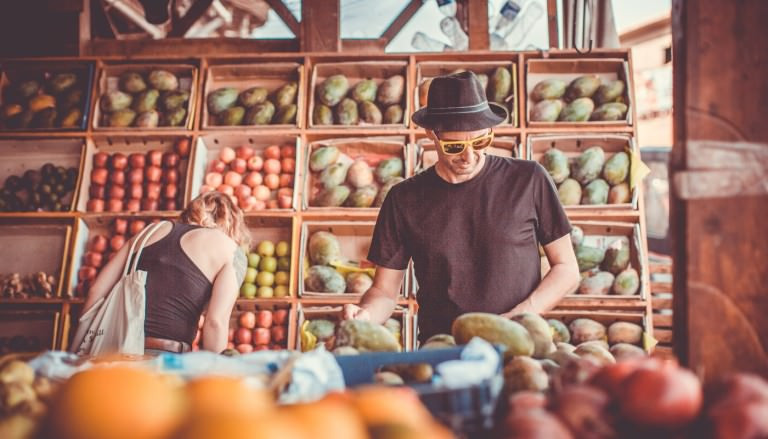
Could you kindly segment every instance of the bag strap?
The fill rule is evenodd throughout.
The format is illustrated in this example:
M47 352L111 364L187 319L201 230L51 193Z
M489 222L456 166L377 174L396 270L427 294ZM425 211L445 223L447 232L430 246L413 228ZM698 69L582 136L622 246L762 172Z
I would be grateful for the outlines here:
M125 263L122 275L123 277L127 275L131 265L131 258L134 252L136 245L144 234L146 234L153 225L150 225L150 227L146 227L141 230L135 237L130 247L128 256Z
M128 257L124 271L123 276L136 271L141 254L148 240L166 221L161 221L151 225L142 230L133 243ZM135 255L132 257L136 244L141 241ZM129 264L133 259L133 263L129 271Z

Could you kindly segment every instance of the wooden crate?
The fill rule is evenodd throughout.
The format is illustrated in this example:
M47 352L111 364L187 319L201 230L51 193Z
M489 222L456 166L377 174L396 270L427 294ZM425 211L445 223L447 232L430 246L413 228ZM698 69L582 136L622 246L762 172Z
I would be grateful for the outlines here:
M570 159L577 157L584 151L593 146L600 146L605 152L606 161L618 152L627 152L630 157L630 171L628 177L631 193L631 199L630 203L594 205L574 205L564 206L567 211L575 211L601 209L638 209L640 181L636 181L638 176L631 162L640 160L640 153L632 137L627 134L570 133L559 135L528 135L527 140L527 159L539 162L544 153L549 149L554 147L560 150Z
M58 61L37 61L7 62L0 64L0 107L4 108L13 103L19 104L26 109L26 103L12 97L10 88L22 81L34 79L39 81L42 85L56 74L61 73L75 73L79 79L73 87L82 91L81 103L75 106L82 112L75 127L67 128L15 128L9 127L0 121L0 131L24 132L23 131L37 132L82 131L86 130L91 98L94 69L94 63L90 61L74 60L60 60ZM63 114L58 114L59 119ZM61 111L66 109L56 109Z
M76 211L81 212L88 212L87 205L90 198L91 174L94 168L93 157L98 152L105 152L111 155L119 152L129 156L132 152L145 154L150 151L155 150L163 153L175 151L175 145L177 141L190 138L158 134L148 134L146 135L113 136L107 135L95 136L88 139L81 174L78 199ZM180 158L178 169L179 174L177 186L178 195L176 196L178 211L186 206L189 170L191 162L190 158ZM166 183L161 183L161 192L165 187ZM123 212L127 212L125 206ZM145 210L142 214L148 214Z
M30 353L56 349L61 313L53 310L45 310L26 309L10 311L6 310L0 311L0 355L12 353Z
M434 142L428 137L424 137L417 140L414 149L414 174L423 171L435 164L438 160L438 154L435 148ZM501 157L516 158L521 158L518 138L515 136L495 136L493 144L485 149L486 153Z
M336 207L319 207L310 205L315 196L320 192L321 186L315 174L310 171L310 157L315 150L324 146L336 146L341 153L337 162L352 163L357 159L363 159L374 169L379 162L389 158L398 157L402 159L404 178L410 177L412 173L412 167L409 152L403 138L399 136L385 136L381 137L371 136L373 137L349 138L340 138L320 140L308 143L304 157L302 193L302 209L310 211L329 212L352 209L359 212L368 212L374 214L378 212L378 207L362 208ZM375 179L373 184L380 189L383 185Z
M289 256L291 263L289 273L289 297L296 297L296 286L294 281L297 268L297 258L293 257L298 253L297 243L293 238L294 219L290 217L264 217L248 216L246 219L246 225L251 235L251 251L255 252L258 244L264 240L269 240L276 244L280 241L285 241L289 244L290 252Z
M468 70L478 74L482 73L488 75L490 81L495 69L499 67L507 68L510 72L512 81L510 92L507 98L506 107L511 117L505 121L499 126L515 127L519 126L518 109L518 99L517 62L508 60L466 61L425 61L419 62L416 66L416 76L413 91L414 112L422 107L426 105L426 95L420 93L419 87L422 82L427 79L449 74L459 70Z
M208 134L198 137L193 150L193 157L191 165L190 178L188 183L189 191L186 192L188 201L198 196L211 163L218 158L221 150L225 147L236 148L241 145L246 145L255 149L257 154L262 155L264 150L271 145L295 145L295 168L293 174L293 192L290 209L274 208L269 211L289 212L297 209L298 203L298 190L300 178L299 164L301 159L301 138L295 135L281 134L265 134L255 135L228 133L215 134ZM272 194L273 200L277 191L273 190Z
M198 67L194 64L187 64L181 63L175 64L142 62L144 63L116 64L110 64L102 65L97 71L96 95L92 105L92 126L94 130L115 131L129 131L134 130L138 132L155 131L192 130L193 126L197 99L198 81ZM166 70L177 76L179 83L179 90L189 92L190 96L186 106L187 112L185 122L180 126L171 127L165 126L159 126L154 128L118 127L112 127L102 124L102 118L103 112L100 107L100 99L104 93L118 89L120 75L126 72L134 72L145 74L158 69Z
M302 128L302 116L304 112L305 94L306 86L304 65L293 62L268 62L264 63L215 65L208 67L204 89L205 100L201 106L201 129L212 129L232 131L242 130L246 128L269 129L281 129ZM250 125L226 126L217 124L213 115L209 113L207 102L208 95L217 89L227 87L237 88L241 92L252 87L265 87L271 95L278 89L289 82L296 82L298 87L296 98L297 109L296 120L295 124L283 124L251 126Z
M284 309L288 310L288 316L285 324L287 331L285 340L281 345L282 348L291 350L296 349L295 340L296 342L296 324L297 312L295 304L287 303L273 302L261 300L238 300L230 318L230 328L238 329L238 320L241 314L247 311L256 312L260 310L267 310L274 311L280 309Z
M348 62L318 63L314 65L310 82L309 106L307 114L308 116L308 128L321 128L336 127L351 130L358 130L368 128L404 128L408 126L408 118L410 114L406 90L410 90L409 79L407 72L408 61L391 60L383 61L362 60L355 62ZM403 96L400 104L403 110L403 121L399 124L389 124L375 125L362 123L350 126L340 125L315 125L313 119L314 109L317 99L316 91L318 85L322 83L326 78L336 74L344 74L348 79L351 91L358 82L365 79L373 79L379 85L388 78L395 75L402 75L405 79Z
M525 88L527 93L526 102L526 124L532 128L546 127L571 128L587 128L595 126L621 127L622 126L633 125L633 102L634 97L633 86L630 80L630 71L627 61L617 58L604 58L600 59L578 58L576 59L531 59L526 62L526 69ZM602 81L620 79L624 81L625 87L623 98L628 110L624 120L612 121L562 122L539 122L530 120L530 112L535 104L530 97L532 91L539 82L548 79L559 79L569 83L576 78L589 74L597 75Z
M566 310L557 308L554 310L541 315L546 319L556 319L561 321L567 326L574 320L580 318L588 318L603 324L607 329L612 323L619 322L628 322L640 325L644 329L642 349L651 354L657 342L654 338L653 326L649 316L641 312L601 311L594 311L584 310L580 311Z
M5 182L10 175L22 176L26 170L39 170L44 164L49 163L68 168L73 167L78 170L78 179L72 192L61 201L69 206L68 212L74 211L77 204L78 189L82 178L82 163L85 157L86 144L82 138L21 138L15 139L0 140L0 181Z
M295 349L305 351L302 341L302 334L304 322L308 320L317 319L326 319L336 323L340 322L343 308L340 306L334 306L311 304L308 303L304 304L299 304L297 308ZM391 317L401 323L401 335L400 342L404 351L409 351L414 349L413 342L413 334L412 325L413 321L410 311L406 308L398 306L395 309Z

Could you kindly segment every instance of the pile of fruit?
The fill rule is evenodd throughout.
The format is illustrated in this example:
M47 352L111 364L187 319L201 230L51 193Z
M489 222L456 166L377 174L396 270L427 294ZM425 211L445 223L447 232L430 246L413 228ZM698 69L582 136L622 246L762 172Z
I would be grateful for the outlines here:
M586 75L578 77L569 83L559 79L547 79L536 84L530 95L530 99L534 104L530 111L530 120L534 122L575 122L598 121L616 121L625 119L628 108L624 95L625 91L625 82L619 79L602 81L598 75Z
M632 191L629 184L631 158L627 152L621 151L606 158L606 154L601 146L591 146L579 155L569 160L564 152L554 147L547 150L538 161L547 171L558 188L558 197L564 206L580 205L622 204L631 202L632 196Z
M189 139L183 138L175 143L174 152L164 152L157 150L152 150L145 153L132 153L128 155L119 152L111 154L100 152L94 153L87 208L88 212L124 212L167 210L178 210L183 204L184 161L189 155Z
M267 209L290 209L292 205L294 178L296 162L296 149L294 145L287 144L282 146L272 145L258 151L249 145L243 145L236 148L225 147L220 150L218 158L211 161L204 179L204 184L200 190L200 194L215 190L229 195L233 202L246 212Z
M512 75L509 69L502 67L498 67L494 69L484 72L480 72L476 69L458 69L449 73L452 74L463 72L468 70L473 72L485 90L487 98L489 102L494 102L508 108L510 117L509 119L501 123L511 123L514 119L515 110L514 105L514 97L515 91L513 86ZM423 108L427 105L428 95L428 91L433 78L425 78L420 81L418 86L419 106Z
M606 248L595 247L584 244L584 232L577 226L572 229L571 238L582 279L578 289L578 294L601 295L610 294L624 296L629 296L638 294L640 290L640 279L637 270L630 266L630 244L627 238L617 239Z
M370 288L373 283L374 267L366 268L351 262L341 254L341 245L338 239L334 234L324 231L317 231L312 234L308 242L306 252L309 261L305 261L304 290L310 292L336 294L363 294Z
M403 180L404 172L403 160L399 157L383 157L371 155L361 155L354 158L342 152L335 146L322 146L313 150L310 156L309 165L312 184L310 188L309 205L315 207L346 207L359 208L380 207L391 187Z
M0 212L37 211L57 211L64 212L69 211L73 193L76 188L78 173L78 169L74 167L66 168L47 163L38 170L31 169L24 172L22 176L11 175L6 178L4 185L0 191Z
M316 85L316 99L312 115L313 125L360 125L401 124L403 120L405 78L401 75L394 75L379 83L375 79L369 78L361 80L352 86L348 78L342 74L336 74L326 78L322 83Z
M336 355L353 355L363 352L390 352L402 350L402 323L390 317L382 326L368 321L354 320L339 321L338 315L326 314L315 314L311 309L306 309L304 315L318 315L318 318L309 318L303 321L299 330L300 345L301 351L308 351L313 349L321 343Z
M8 439L27 438L32 439L32 433L45 419L48 414L53 402L53 398L59 386L45 377L36 377L35 372L28 364L15 358L0 362L0 437Z
M154 128L160 126L176 127L184 125L188 117L187 108L190 97L190 91L180 90L178 77L169 71L163 70L153 70L146 73L135 71L127 71L120 75L118 89L104 92L100 98L100 107L103 116L99 122L100 126L118 127Z
M279 350L287 348L288 322L289 311L286 307L272 310L264 309L254 311L244 311L238 315L236 326L229 329L227 349L235 349L241 354L263 350Z
M0 275L0 297L6 297L12 299L38 297L51 298L55 293L57 286L57 280L55 276L47 274L41 271L23 277L20 273L14 273L6 275Z
M0 117L0 129L40 129L63 128L68 129L79 128L83 120L87 82L85 73L65 72L56 73L44 72L33 78L15 81L3 90L3 99L4 103Z
M209 124L224 126L253 125L274 125L295 124L297 116L297 101L298 83L290 82L279 88L272 94L264 87L252 87L242 91L232 87L220 88L209 93L207 97L208 111L212 114Z
M263 240L255 247L255 251L248 253L248 266L243 283L240 289L240 297L248 299L260 298L285 297L289 295L291 252L289 242L281 241L276 244L269 240Z

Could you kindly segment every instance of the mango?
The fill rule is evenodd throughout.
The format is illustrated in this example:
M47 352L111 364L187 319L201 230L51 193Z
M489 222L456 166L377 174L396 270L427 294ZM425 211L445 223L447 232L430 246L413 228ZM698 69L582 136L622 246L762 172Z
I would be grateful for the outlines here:
M555 349L553 343L553 333L551 328L545 319L538 315L533 313L524 313L513 316L511 319L524 326L530 335L534 343L534 349L533 358L545 358L549 353Z
M375 177L380 183L384 184L391 178L403 176L403 160L398 157L395 157L383 160L379 163L374 172Z
M119 88L127 93L134 94L142 92L147 89L147 85L142 75L136 72L130 71L122 73L119 79Z
M473 71L474 74L475 72L475 75L483 90L487 92L488 88L489 81L489 77L487 74L483 73L478 73Z
M400 337L402 326L401 322L393 318L389 318L384 322L383 326L395 335L396 339Z
M269 101L257 105L247 110L246 114L243 120L243 125L268 125L274 117L275 111L275 106Z
M387 107L384 112L382 122L384 124L401 124L403 121L403 108L399 104L395 104Z
M53 76L47 83L47 87L49 91L55 94L60 94L66 91L76 84L77 80L77 76L73 73L58 73Z
M646 357L647 354L641 347L630 344L624 343L618 343L611 346L609 351L613 355L617 362L637 359Z
M166 111L161 121L164 126L179 126L183 125L186 119L187 111L186 107L179 107L172 110Z
M355 208L368 208L372 206L375 200L378 190L375 185L370 185L355 190L347 199L344 206Z
M393 372L387 371L383 371L373 374L373 383L375 384L387 386L396 386L403 385L405 382L403 378L399 375Z
M607 183L613 186L624 182L629 174L630 164L630 158L628 154L622 151L615 154L606 161L603 168L602 174Z
M298 84L295 82L290 82L281 87L275 92L274 99L274 103L277 108L280 109L287 106L295 104L298 88Z
M309 321L307 325L306 330L314 335L319 341L324 342L329 339L333 337L336 329L336 324L330 320L324 319L314 319Z
M132 125L136 117L136 113L132 109L128 108L123 108L125 109L118 110L108 115L108 126L113 127L128 127Z
M317 89L317 96L320 102L330 107L337 105L342 100L349 90L349 83L347 78L342 74L337 74L329 77L324 80Z
M570 333L566 325L562 321L555 319L548 319L547 322L552 332L552 338L554 343L568 343L570 340Z
M563 206L579 205L582 197L582 186L575 180L568 177L558 188L558 198Z
M530 356L534 353L535 347L534 341L524 326L495 314L476 312L464 314L455 319L452 325L452 334L458 345L466 344L474 337L479 337L493 344L501 344L510 355Z
M305 289L312 292L342 294L346 288L346 284L343 276L334 269L330 267L322 265L317 265L310 267L310 268L305 281Z
M57 115L57 111L55 107L49 107L36 112L34 116L33 123L34 128L40 128L45 129L54 128Z
M640 281L638 273L634 268L627 268L618 274L615 279L613 286L613 294L627 296L637 294L640 286Z
M644 330L641 325L629 322L618 321L611 324L608 328L608 342L610 346L619 343L625 343L635 345L639 345L642 343Z
M82 119L82 111L78 108L74 107L67 111L62 118L60 124L62 128L74 128L79 126Z
M364 101L359 104L359 113L360 121L369 124L376 125L380 125L383 120L383 116L380 109L372 102L368 101Z
M427 105L428 95L428 91L431 84L433 78L424 78L420 83L418 87L419 99L419 107L424 107ZM487 76L486 79L487 82Z
M405 87L405 78L401 75L394 75L382 82L379 86L377 93L377 103L384 106L402 103Z
M402 350L394 335L383 326L369 321L355 320L346 320L340 323L336 331L335 342L335 347L344 346L351 346L362 352L396 352Z
M565 94L566 100L573 101L582 98L588 98L594 95L601 84L600 78L596 75L584 75L573 80L568 86Z
M376 98L378 87L376 83L373 79L366 79L357 83L353 88L351 94L352 99L359 103L366 102L373 102Z
M549 377L539 362L531 358L523 356L518 356L513 358L505 365L503 370L505 391L509 393L523 391L543 392L547 390L549 386Z
M335 107L334 112L336 123L342 125L356 125L360 122L357 104L351 99L345 98Z
M487 96L488 100L494 102L502 104L510 93L512 82L512 78L509 70L503 67L497 67L489 79L488 85Z
M321 104L316 104L313 111L313 125L333 125L333 114L332 109L328 106Z
M596 179L588 184L584 189L581 204L586 205L593 205L606 204L608 200L609 185L604 180L600 179Z
M576 347L566 343L557 343L557 349L547 357L562 367L571 362L579 360L580 357L574 353L576 349Z
M359 351L356 349L350 346L343 346L335 348L334 348L332 352L333 355L359 355Z
M404 363L402 364L394 364L386 365L381 368L384 371L397 374L398 376L402 377L405 382L414 383L428 383L432 380L434 373L432 366L428 363Z
M605 255L605 250L599 248L582 245L576 246L575 252L580 272L592 269L600 265L604 259Z
M566 105L560 113L557 121L572 122L583 122L588 121L594 109L594 102L589 98L584 97L576 99Z
M599 177L603 168L605 161L605 154L603 149L598 146L594 146L587 149L575 159L572 165L571 173L571 177L578 181L580 184L585 185Z
M614 275L609 272L601 271L594 275L584 278L580 283L578 291L579 294L590 295L605 295L609 294L613 284L614 279Z
M366 273L360 272L352 272L347 275L346 280L346 294L362 294L366 292L371 287L373 283L373 279Z
M373 172L369 165L363 159L358 159L350 165L347 174L347 181L355 188L359 188L373 184Z
M310 156L309 166L311 171L316 172L322 171L332 164L336 163L337 160L340 155L340 151L334 146L324 146L314 149Z
M609 192L608 197L608 204L625 204L631 202L632 196L628 183L624 182L612 187Z
M33 97L29 100L27 105L28 109L34 112L37 112L47 108L55 108L56 104L56 100L53 96L45 94L38 94Z
M624 81L617 79L613 80L607 80L600 85L593 96L595 103L599 105L606 103L613 102L623 95L625 87Z
M545 168L556 184L562 183L570 174L568 159L562 151L553 147L546 151L540 160L541 165Z
M297 104L289 104L279 109L273 118L272 124L277 124L292 125L296 123L297 109Z
M236 126L241 124L245 116L246 110L243 106L235 106L226 109L217 115L217 119L218 125L227 126Z
M398 183L399 183L405 180L401 177L392 177L382 186L378 193L374 202L374 207L381 207L387 195L392 187Z
M250 108L256 105L266 102L270 91L263 87L251 87L239 93L236 98L240 105L246 108ZM227 100L231 100L232 89L222 89L227 91ZM234 106L234 103L230 104Z
M577 318L570 323L569 327L571 334L571 343L578 346L582 343L590 341L601 341L605 340L606 334L606 329L604 325L594 320L587 318Z
M142 113L152 111L150 110L155 110L158 99L160 95L159 91L155 89L147 89L134 97L132 104L132 109L138 113Z
M207 99L207 103L208 109L212 114L217 115L225 110L234 106L238 100L238 89L231 87L227 87L225 88L220 88L208 94Z
M338 162L331 165L322 171L318 179L325 189L329 189L341 185L346 180L349 167L350 166L345 163Z
M427 339L425 343L437 342L449 344L455 346L456 344L455 340L453 336L448 334L435 334Z
M583 241L584 237L584 233L582 228L578 226L573 226L570 235L572 244L574 247L580 245Z
M41 86L39 82L35 80L27 80L19 83L17 88L19 96L23 99L28 99L32 97L37 94L41 90Z
M100 105L102 110L109 113L121 110L126 109L131 105L133 98L132 96L121 91L116 90L114 91L107 92L101 96Z
M172 91L178 89L179 85L178 78L171 72L164 70L154 70L149 73L148 78L151 87L163 91Z
M627 104L615 102L613 103L606 103L601 105L591 113L590 120L595 121L613 121L624 120L628 109Z
M310 238L308 245L309 259L313 265L327 265L333 262L341 259L341 250L340 243L335 235L329 232L323 231L316 231Z
M166 111L172 111L177 110L180 108L185 108L191 94L187 91L175 90L176 91L167 92L162 95L161 100L163 107Z
M313 205L319 207L338 207L342 206L349 196L351 192L350 188L344 185L339 185L322 191L314 198Z
M539 82L536 84L531 92L531 100L535 102L550 99L559 99L564 95L567 85L565 81L558 79L548 79Z
M155 110L150 110L145 112L139 113L134 122L134 126L142 128L154 128L158 126L160 117L159 113Z
M64 108L69 108L74 106L78 106L82 103L83 99L83 93L84 95L83 89L77 88L69 91L60 102Z
M602 270L609 272L616 275L628 267L630 260L630 247L629 242L625 239L621 239L612 244L607 250L606 248L605 257L600 266Z
M538 122L556 122L563 108L563 102L558 99L547 99L539 102L534 105L531 111L530 116L531 121Z
M607 366L616 362L615 358L611 354L608 349L598 344L584 344L578 346L574 352L577 355L582 358L587 358L594 361L601 366Z

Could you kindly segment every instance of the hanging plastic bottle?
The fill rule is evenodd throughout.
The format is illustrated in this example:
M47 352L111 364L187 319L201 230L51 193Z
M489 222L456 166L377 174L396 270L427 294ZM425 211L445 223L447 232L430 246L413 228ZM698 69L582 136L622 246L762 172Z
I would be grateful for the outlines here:
M434 39L430 37L421 31L417 31L412 38L411 44L413 48L421 51L432 52L442 52L446 50L447 45L440 41Z
M494 51L500 51L509 50L506 40L495 32L491 32L490 35L490 49Z
M451 46L450 50L459 51L467 50L469 45L469 40L467 35L463 30L458 20L454 17L444 17L440 23L440 27L443 33L448 37L451 42Z
M538 2L530 1L518 16L509 29L509 31L505 38L508 46L512 50L519 50L521 45L525 43L525 39L538 20L543 16L545 12L542 6Z
M439 9L441 13L447 17L454 17L457 12L457 7L456 0L436 0Z
M499 36L505 37L509 34L509 30L524 5L524 0L507 0L501 7L498 20L496 24L495 31Z

